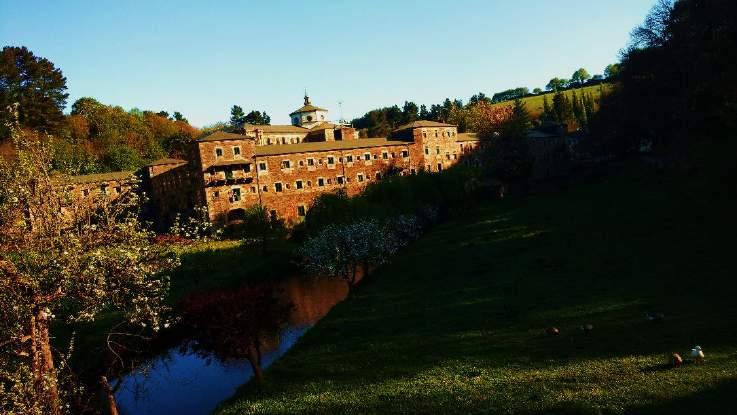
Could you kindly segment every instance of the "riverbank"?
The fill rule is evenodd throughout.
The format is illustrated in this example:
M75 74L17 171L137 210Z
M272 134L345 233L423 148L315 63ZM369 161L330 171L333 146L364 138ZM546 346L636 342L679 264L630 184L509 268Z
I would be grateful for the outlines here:
M221 406L219 414L266 413L622 413L703 413L724 411L737 389L737 335L732 324L737 319L735 265L730 247L735 226L734 204L718 192L720 183L704 183L629 164L606 176L582 181L564 189L486 204L465 217L437 227L387 266L372 275L267 371L264 385L248 384ZM663 364L672 351L685 356L696 343L706 350L706 364L672 369ZM560 327L560 336L545 335L545 327ZM665 319L647 320L647 313L663 313ZM594 327L588 334L579 328L587 323Z

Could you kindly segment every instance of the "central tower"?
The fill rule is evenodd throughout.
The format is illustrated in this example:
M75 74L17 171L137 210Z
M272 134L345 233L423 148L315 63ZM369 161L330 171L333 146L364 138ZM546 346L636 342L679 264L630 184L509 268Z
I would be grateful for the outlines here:
M307 128L311 128L318 124L325 122L328 120L327 116L328 110L312 105L309 97L305 90L304 105L290 114L291 123L295 126L299 126Z

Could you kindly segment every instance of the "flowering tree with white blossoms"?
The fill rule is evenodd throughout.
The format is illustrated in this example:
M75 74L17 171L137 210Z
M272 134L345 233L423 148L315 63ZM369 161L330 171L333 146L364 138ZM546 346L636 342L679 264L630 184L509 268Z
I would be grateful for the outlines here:
M21 131L15 122L9 126L17 158L8 161L0 158L0 412L6 414L58 414L64 412L83 412L83 397L78 394L79 390L67 383L65 355L52 350L50 324L54 318L69 323L94 320L101 312L117 311L133 326L155 330L167 324L165 300L169 285L168 274L178 263L177 257L167 247L150 243L153 235L142 228L136 219L140 202L133 191L112 200L104 195L80 197L65 177L51 175L52 138ZM117 412L112 399L109 411Z
M385 263L400 249L419 237L422 231L422 227L419 220L415 216L407 215L400 215L383 223L375 219L362 219L349 224L339 225L332 224L327 226L315 236L307 239L298 251L304 268L310 274L343 279L352 287L355 283L358 270L362 269L365 277L371 268Z

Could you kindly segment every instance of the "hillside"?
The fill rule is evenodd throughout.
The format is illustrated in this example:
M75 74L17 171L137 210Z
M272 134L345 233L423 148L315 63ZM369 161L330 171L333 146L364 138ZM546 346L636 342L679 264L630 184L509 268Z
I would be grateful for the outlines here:
M526 107L534 119L537 118L543 113L543 107L544 97L547 97L548 102L552 104L552 100L555 93L552 92L544 94L522 98L522 102L526 104ZM604 84L596 85L575 89L575 93L580 95L582 92L586 94L592 94L597 102L601 94L602 88L605 93L613 87L609 84ZM493 105L498 106L509 106L513 104L513 101L506 101ZM574 91L574 89L571 89L563 92L570 98Z
M551 192L490 203L455 221L436 228L394 261L365 280L353 295L301 339L296 347L267 371L264 386L247 385L219 410L221 414L260 413L524 413L529 414L724 413L737 391L737 333L734 329L737 264L732 259L733 202L727 204L717 189L691 179L658 172L634 163ZM671 368L664 364L671 351L685 355L698 343L706 350L706 364ZM664 313L664 321L647 321L646 312ZM561 328L560 336L546 336L544 329L553 326ZM594 325L590 334L579 329L582 324Z

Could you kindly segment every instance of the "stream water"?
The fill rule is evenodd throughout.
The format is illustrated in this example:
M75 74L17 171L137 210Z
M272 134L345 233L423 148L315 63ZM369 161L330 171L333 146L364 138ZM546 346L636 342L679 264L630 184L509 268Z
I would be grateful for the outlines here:
M196 415L209 414L219 403L233 395L238 387L248 382L254 375L248 360L240 359L222 360L214 356L197 353L188 347L177 346L171 348L153 359L147 364L120 379L121 384L115 395L121 415L156 415L163 414ZM264 340L262 348L262 367L266 368L289 350L306 331L327 314L333 306L347 297L348 289L345 282L326 279L316 280L293 278L280 283L279 297L292 305L286 323L277 333Z

